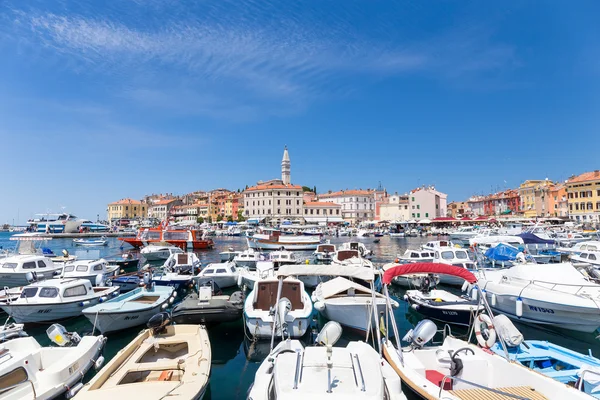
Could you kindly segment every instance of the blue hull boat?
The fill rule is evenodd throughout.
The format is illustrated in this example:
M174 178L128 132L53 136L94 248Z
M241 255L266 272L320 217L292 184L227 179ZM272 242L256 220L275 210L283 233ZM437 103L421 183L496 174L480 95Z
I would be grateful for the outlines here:
M527 340L515 347L508 347L510 359L519 363L531 369L565 384L575 384L579 379L580 371L584 369L591 372L600 370L600 359L589 355L585 355L547 341L531 340ZM592 391L597 384L590 384L587 380L589 379L595 382L600 379L597 373L584 374L583 391L595 397L600 399L600 391L592 393ZM491 347L492 351L504 357L504 351L498 342Z

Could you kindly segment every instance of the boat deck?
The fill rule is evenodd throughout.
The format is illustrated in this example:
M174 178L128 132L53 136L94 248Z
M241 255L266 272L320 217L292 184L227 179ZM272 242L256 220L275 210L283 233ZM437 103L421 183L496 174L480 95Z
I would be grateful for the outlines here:
M465 389L448 391L451 394L462 400L478 400L482 399L491 400L513 400L514 398L490 391L484 389L475 388L471 389ZM533 388L526 386L516 386L510 387L494 388L495 390L523 398L533 400L547 400L547 397Z

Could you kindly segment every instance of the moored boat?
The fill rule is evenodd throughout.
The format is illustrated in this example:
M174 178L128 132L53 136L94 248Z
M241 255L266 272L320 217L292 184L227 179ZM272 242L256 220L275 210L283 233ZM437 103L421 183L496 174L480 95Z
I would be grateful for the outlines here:
M249 248L260 250L277 250L282 249L293 251L315 250L321 242L321 236L309 236L281 235L280 230L271 230L263 229L263 233L256 233L251 237L247 237L247 243Z
M210 325L238 320L242 317L244 302L244 298L242 292L238 291L228 295L223 295L218 286L212 282L209 281L198 284L197 291L189 295L181 302L174 307L171 314L173 321L179 324L205 324Z
M45 256L33 255L16 255L0 259L0 287L6 287L10 288L14 287L23 286L29 284L28 273L33 273L37 279L50 279L60 274L63 268L63 264L54 264L54 262Z
M127 237L118 239L131 245L136 248L140 248L149 244L165 242L178 247L189 250L196 249L211 249L214 245L212 240L204 237L204 231L195 229L184 230L155 228L146 228L139 230L135 238Z
M168 244L164 245L158 244L151 244L144 247L140 250L140 254L148 261L153 261L164 260L168 259L171 255L176 254L182 254L184 251L180 247L174 246Z

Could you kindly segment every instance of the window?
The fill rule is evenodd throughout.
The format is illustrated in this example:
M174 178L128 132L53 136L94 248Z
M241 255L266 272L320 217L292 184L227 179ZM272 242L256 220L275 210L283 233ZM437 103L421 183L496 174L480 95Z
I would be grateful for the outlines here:
M33 287L31 288L24 288L21 293L20 298L30 298L35 296L38 290L38 288Z
M455 256L456 254L456 258L461 259L468 259L467 252L465 251L456 251Z
M340 211L338 208L336 211L336 215L339 215Z
M2 266L2 268L6 268L15 269L17 267L17 263L4 263Z
M319 215L320 211L319 209L316 209L316 214Z
M78 267L77 265L76 271L79 272L87 272L88 270L88 266L84 265L79 265Z
M28 381L28 376L26 371L23 367L19 367L1 376L0 377L0 392L4 392L7 389Z
M64 292L63 297L68 298L66 297L71 297L82 296L87 294L87 291L85 285L79 285L74 287L65 289Z
M592 254L589 254L588 259L591 260L596 260L596 255Z
M454 258L454 255L452 251L445 251L441 252L441 257L446 260L450 260Z
M280 205L280 201L279 198L277 201L277 205Z
M417 218L420 218L420 213L417 213Z
M415 198L413 196L412 199L413 203L415 200Z
M53 298L58 296L58 289L54 287L44 287L40 290L39 297L48 298Z
M217 269L216 272L219 273L227 273L226 269Z
M412 217L414 218L415 217L415 213L412 213Z
M25 269L35 269L36 267L36 263L34 262L26 262L25 264L24 262L22 268Z
M44 261L41 260L37 262L38 266L38 268L46 268L46 265Z
M428 213L425 213L425 217L429 217Z
M420 209L420 205L417 205L417 209Z

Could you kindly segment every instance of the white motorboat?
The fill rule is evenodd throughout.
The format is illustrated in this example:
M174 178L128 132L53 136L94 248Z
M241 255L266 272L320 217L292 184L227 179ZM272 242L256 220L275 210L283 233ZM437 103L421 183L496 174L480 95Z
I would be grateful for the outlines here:
M446 248L439 247L434 253L433 263L438 263L456 266L472 271L476 270L476 264L469 252L465 249L453 247L444 247ZM459 277L448 275L440 275L440 283L446 285L462 287L464 280Z
M81 338L75 333L69 333L61 326L56 324L47 329L48 338L60 347L43 347L32 337L23 337L14 339L0 345L0 371L2 392L1 397L7 400L38 399L53 399L64 393L66 398L71 398L81 389L83 376L93 367L99 369L104 361L101 351L106 339L102 336L85 336Z
M245 323L250 336L257 338L271 338L272 330L276 330L277 336L297 338L302 337L306 332L309 326L313 309L313 304L301 281L291 277L285 278L278 272L279 279L266 279L256 281L252 290L248 295L245 301L244 308ZM280 301L286 304L281 305Z
M94 286L98 281L98 274L104 279L100 281L104 281L119 274L119 265L110 265L105 259L99 259L97 260L79 260L72 262L66 264L62 271L61 278L71 278L88 279Z
M6 287L10 288L29 284L27 277L27 273L33 273L39 279L50 279L60 274L63 268L63 264L55 265L53 261L44 256L34 255L16 255L0 259L0 287Z
M274 263L276 267L283 265L292 264L298 264L301 260L295 253L288 250L280 249L282 250L277 250L269 253L269 260Z
M16 338L20 337L24 337L28 336L24 329L24 324L18 324L13 322L9 322L11 318L10 317L5 321L4 325L0 326L0 343Z
M313 254L315 261L326 263L327 262L331 262L333 254L336 252L336 246L332 244L326 243L328 244L318 244L317 248Z
M201 264L196 254L192 252L181 254L172 254L165 262L162 268L155 271L152 279L154 283L160 286L172 286L177 288L191 284L193 278L201 268Z
M336 400L356 399L383 400L407 400L402 391L401 382L398 376L386 361L382 359L378 352L366 343L354 341L349 343L344 347L333 347L341 335L341 328L333 322L328 322L320 333L317 340L319 346L305 348L300 341L287 339L278 344L263 361L256 372L254 381L248 393L248 399L257 400L327 399Z
M402 264L407 263L430 262L432 262L434 257L434 251L430 250L415 250L407 249L402 256L398 256L395 261Z
M456 247L457 245L451 241L447 240L438 240L434 241L430 241L422 245L421 246L421 250L424 250L432 252L441 247ZM428 261L424 261L422 262L426 262Z
M50 279L52 280L39 281L22 288L20 297L16 298L8 297L6 302L0 303L0 307L18 323L32 323L56 321L79 316L84 308L106 301L119 294L119 287L93 287L88 279Z
M233 260L235 264L239 267L249 267L251 268L256 267L256 263L261 260L266 260L265 256L251 248L250 248L240 253L235 256Z
M247 237L248 247L259 250L277 250L283 247L285 250L296 251L302 251L315 250L317 246L321 243L321 236L287 235L281 235L280 230L264 229L260 233L256 233L251 237Z
M362 258L369 259L374 255L373 251L369 249L361 242L346 242L341 244L338 248L338 250L357 250Z
M422 282L423 278L428 277L434 281L435 285L439 284L440 280L439 275L435 274L422 274L416 273L414 274L409 274L398 276L394 278L393 283L406 288L416 288L420 286ZM389 269L397 266L399 264L396 262L394 263L388 263L383 265L381 269L385 272Z
M177 294L173 287L157 286L151 284L151 278L147 274L145 277L146 287L140 287L129 292L115 297L105 302L83 309L82 313L90 322L94 327L104 334L119 331L140 325L144 325L155 315L160 312L165 310L169 305L173 303Z
M183 254L184 252L180 247L167 244L165 245L150 244L146 246L140 250L140 254L144 256L147 261L152 261L167 260L171 255L176 254Z
M206 282L210 280L214 281L220 288L229 288L237 285L239 273L239 269L234 262L230 261L220 263L213 263L209 264L200 272L196 276L193 280L200 282Z
M557 250L562 253L567 254L579 253L585 251L594 251L592 252L600 251L600 241L587 241L585 242L579 242L575 243L570 246L562 247L558 247Z
M226 251L224 251L219 253L220 261L222 262L233 261L235 257L241 253L240 251L236 251L232 248L230 248Z
M599 311L600 297L600 286L584 276L570 263L540 264L525 262L506 269L496 270L485 270L479 271L479 286L484 289L489 303L494 311L502 313L513 319L531 323L554 326L566 329L585 332L593 332L600 327L600 315Z
M503 235L499 234L495 231L488 229L484 230L481 230L479 234L473 237L468 240L469 246L474 246L481 245L487 247L494 244L503 243L511 245L517 247L524 245L524 241L522 237L511 235Z
M275 267L273 263L269 261L257 261L255 268L245 267L238 267L238 287L243 288L253 288L255 283L259 280L271 278L275 277Z
M76 233L79 229L85 220L79 218L71 214L62 213L56 214L47 213L45 214L36 214L36 217L29 220L27 222L35 232L42 233Z
M469 239L478 235L478 230L473 227L461 227L454 231L449 233L449 239L457 242L468 243Z
M600 268L600 251L583 251L580 253L575 253L571 254L570 258L573 262L578 263L584 263L592 265L596 268Z
M505 330L498 328L504 351L505 358L488 351L496 339L495 319L484 314L479 314L473 323L478 343L483 349L466 341L445 335L442 346L425 346L437 332L437 326L430 320L423 320L402 339L410 345L402 348L393 309L388 303L386 315L382 320L388 322L381 328L384 333L382 344L384 357L396 372L404 384L420 398L447 400L488 399L506 399L513 398L538 400L589 399L588 395L574 388L513 362L507 362L509 355L503 338ZM383 279L383 292L390 299L388 288L394 277L407 273L425 273L452 274L472 284L476 283L477 279L474 275L462 268L437 264L421 264L397 266L385 272ZM394 332L395 346L389 337L390 328ZM479 297L483 298L481 288L476 287ZM484 301L485 309L491 314L488 304ZM481 323L486 323L487 330L482 330Z
M365 267L363 266L371 267L372 265L371 261L368 260L361 257L360 253L357 249L351 250L344 250L338 249L334 254L331 261L330 265L344 266L348 266Z
M108 242L109 241L105 238L103 237L99 239L73 239L73 241L74 245L81 246L93 247L100 246L106 246Z
M183 399L202 399L207 389L210 375L212 355L208 334L204 325L176 325L164 326L169 322L168 315L161 313L152 318L147 324L153 328L143 331L124 348L117 353L77 394L76 400L136 399L157 400L168 398Z

